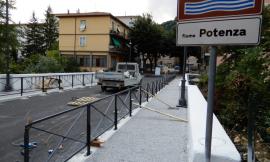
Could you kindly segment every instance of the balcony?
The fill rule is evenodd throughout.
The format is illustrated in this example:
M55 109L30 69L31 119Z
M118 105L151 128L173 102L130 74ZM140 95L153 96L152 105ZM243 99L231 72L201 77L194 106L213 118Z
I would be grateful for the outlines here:
M119 37L112 35L111 38L111 42L109 48L109 52L117 54L125 54L129 52L129 47L127 45L127 40L120 37Z
M116 37L119 37L123 39L128 39L128 35L126 33L122 32L118 31L120 30L115 30L111 29L110 32L110 34Z

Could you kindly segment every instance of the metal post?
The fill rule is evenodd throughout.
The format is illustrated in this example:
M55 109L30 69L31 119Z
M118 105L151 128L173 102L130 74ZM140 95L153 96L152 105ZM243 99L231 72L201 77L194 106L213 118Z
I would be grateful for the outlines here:
M91 144L90 146L91 143L91 122L90 124L91 120L91 108L90 110L91 106L92 105L87 105L87 142L86 140L87 146L87 156L89 156L91 152L90 149Z
M139 104L141 108L142 98L142 88L140 84L139 91Z
M21 77L21 96L23 96L23 77Z
M91 87L93 83L93 75L95 74L91 74Z
M82 74L82 85L85 86L85 74Z
M25 126L24 139L24 162L29 162L29 127L27 126Z
M156 81L155 86L155 90L157 94L158 91L158 81Z
M114 112L115 110L114 115L114 126L115 126L114 130L117 130L117 126L118 120L117 122L118 116L117 112L118 114L117 110L118 112L117 105L117 95L115 95L115 108Z
M74 75L72 73L72 89L74 85Z
M205 148L205 160L206 162L210 162L211 158L211 152L212 134L213 116L214 104L215 86L216 68L216 60L217 56L216 52L216 48L215 46L211 46L211 54L209 64L210 65L208 79L208 87L207 108L206 129Z
M46 77L42 76L42 92L45 92L45 78Z
M186 61L187 51L187 47L184 47L184 51L183 64L182 80L181 81L181 92L179 102L177 106L178 107L182 107L186 108L187 105L185 97L185 84L186 80L185 76L186 66Z
M162 88L164 88L165 84L165 79L166 78L162 77Z
M130 88L129 93L129 115L131 118L132 114L132 94L131 96L132 91Z
M159 80L159 92L161 89L161 80Z
M61 76L59 74L58 81L58 87L60 91L61 88Z
M149 83L147 83L146 91L149 92ZM149 94L147 93L146 92L146 97L148 103L149 98Z
M8 33L9 35L8 31L9 33L8 29L9 25L9 5L8 0L6 0L6 26L5 37L6 41L5 42L6 62L6 78L5 91L11 91L12 89L11 85L10 84L10 61L9 46L8 40L9 38Z
M255 136L254 138L254 133L255 127L254 129L255 118L255 114L254 107L255 107L252 103L252 105L248 103L248 162L255 162L255 157L254 146ZM250 103L250 100L249 101Z
M152 82L151 85L151 90L153 96L154 94L154 82Z

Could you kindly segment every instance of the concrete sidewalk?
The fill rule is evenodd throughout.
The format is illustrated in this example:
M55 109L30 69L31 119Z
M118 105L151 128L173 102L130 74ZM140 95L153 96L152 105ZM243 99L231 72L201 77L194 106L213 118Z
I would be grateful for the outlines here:
M187 146L188 139L187 134L187 123L176 121L170 118L144 109L142 109L133 117L109 139L105 143L102 147L96 150L85 162L156 162L186 162L188 157ZM169 104L173 107L176 105L179 97L179 79L176 79L159 92L157 96ZM170 109L164 104L153 98L146 106L178 117L186 119L187 117L187 112L183 107L178 110L174 109Z

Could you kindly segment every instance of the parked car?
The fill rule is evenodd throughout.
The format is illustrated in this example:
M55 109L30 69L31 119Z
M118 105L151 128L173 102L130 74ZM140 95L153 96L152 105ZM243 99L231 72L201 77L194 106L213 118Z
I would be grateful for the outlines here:
M139 72L139 67L137 63L117 63L116 67L116 71L112 72L98 72L96 75L97 80L98 78L98 85L102 85L101 86L102 91L106 91L107 88L116 88L120 89L126 87L137 85L138 85L141 83L142 77L140 73Z

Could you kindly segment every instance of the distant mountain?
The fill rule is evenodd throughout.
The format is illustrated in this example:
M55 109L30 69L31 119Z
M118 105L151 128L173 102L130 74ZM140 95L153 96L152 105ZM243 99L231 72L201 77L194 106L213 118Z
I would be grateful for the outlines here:
M176 26L176 21L174 20L169 20L171 21L167 21L161 24L161 26L163 26L166 31L170 31L175 30Z

